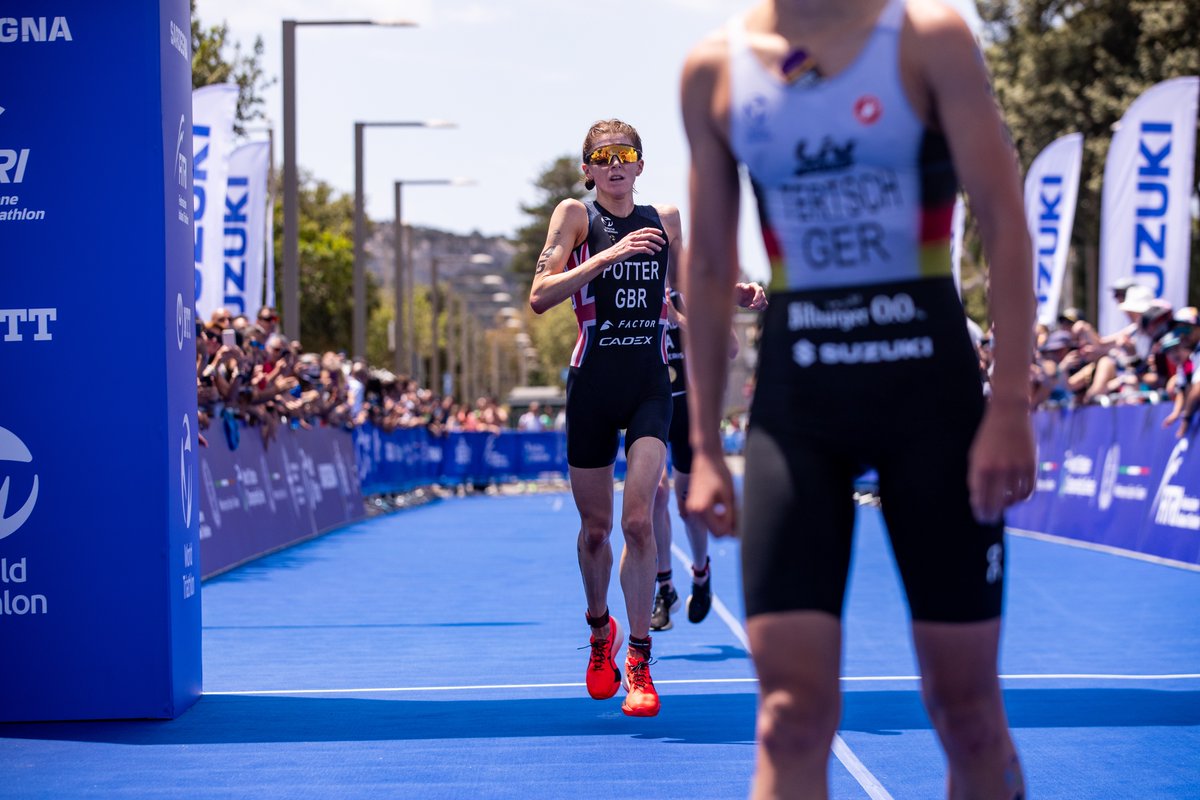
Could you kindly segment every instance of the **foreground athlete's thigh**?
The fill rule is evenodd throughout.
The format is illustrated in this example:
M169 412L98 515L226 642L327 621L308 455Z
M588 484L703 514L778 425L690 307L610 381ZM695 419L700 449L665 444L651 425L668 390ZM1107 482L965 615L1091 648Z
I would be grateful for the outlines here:
M895 432L891 449L877 462L882 510L914 621L962 623L993 619L1001 612L1005 561L1003 523L980 523L972 512L966 478L969 446L977 423L977 415L947 414L937 423L908 422L904 431Z
M741 529L743 588L747 616L772 612L820 610L839 618L841 614L850 559L855 510L853 495L854 465L839 457L836 446L805 435L775 432L752 422L747 440Z
M838 707L841 642L841 622L836 616L820 611L791 611L760 614L749 618L746 626L763 703L779 702L788 704L788 709L806 718L831 713ZM776 692L782 695L772 700Z

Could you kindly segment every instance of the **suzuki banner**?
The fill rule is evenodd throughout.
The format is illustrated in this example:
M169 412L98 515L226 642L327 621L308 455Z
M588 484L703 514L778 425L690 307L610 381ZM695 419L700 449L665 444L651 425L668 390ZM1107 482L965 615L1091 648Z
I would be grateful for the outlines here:
M950 253L953 279L960 298L961 298L961 267L966 211L963 195L959 193L956 198L952 214Z
M90 0L6 0L0 30L0 148L0 350L9 383L0 400L0 655L0 721L176 717L200 697L201 683L195 348L193 321L190 8L187 0L100 4ZM120 375L103 366L117 359Z
M194 304L201 321L207 321L214 310L222 306L224 281L224 223L226 191L230 158L234 148L234 124L238 95L237 83L207 85L192 92L194 256L195 281Z
M1038 321L1052 327L1056 322L1074 220L1083 150L1083 134L1074 133L1059 138L1046 147L1034 160L1025 178L1024 194L1028 228L1033 246L1034 288L1038 306Z
M1187 305L1191 228L1190 213L1200 77L1191 76L1172 79L1155 85L1138 97L1126 112L1113 136L1106 162L1102 192L1099 317L1101 335L1111 334L1128 323L1107 289L1119 278L1132 277L1178 308Z
M230 160L224 208L223 294L222 305L235 315L242 314L254 320L263 303L265 247L268 201L269 142L262 141L244 144L233 151Z

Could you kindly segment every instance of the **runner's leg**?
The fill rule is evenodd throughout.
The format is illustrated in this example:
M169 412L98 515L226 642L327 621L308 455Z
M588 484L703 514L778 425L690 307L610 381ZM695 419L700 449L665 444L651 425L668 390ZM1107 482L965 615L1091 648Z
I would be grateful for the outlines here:
M627 471L624 487L621 525L625 541L620 568L620 578L626 601L630 636L642 639L648 636L653 599L658 558L652 521L652 512L655 493L665 466L666 448L662 440L644 435L632 443L627 454ZM611 499L611 473L610 469L610 495Z
M913 633L916 652L922 675L922 691L927 710L948 757L948 798L984 797L1014 800L1024 797L1024 784L1018 757L1009 733L997 672L1000 623L998 619L971 623L913 622Z

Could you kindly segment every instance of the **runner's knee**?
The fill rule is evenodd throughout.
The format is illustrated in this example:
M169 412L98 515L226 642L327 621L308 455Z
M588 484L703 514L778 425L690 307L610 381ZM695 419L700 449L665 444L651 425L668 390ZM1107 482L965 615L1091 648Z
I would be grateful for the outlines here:
M581 529L580 534L582 542L587 546L597 548L607 544L610 537L612 525L611 515L595 514L597 515L583 515L581 521Z
M622 530L627 546L640 547L654 546L652 521L648 509L644 511L627 512L622 518Z
M827 752L837 727L840 705L836 697L828 697L821 693L802 693L786 689L763 691L758 716L758 738L772 760L792 760L808 754Z
M927 689L925 693L925 702L930 718L938 732L949 757L953 759L964 758L968 759L992 750L1007 738L1007 728L1000 700L992 692L959 693L950 694Z

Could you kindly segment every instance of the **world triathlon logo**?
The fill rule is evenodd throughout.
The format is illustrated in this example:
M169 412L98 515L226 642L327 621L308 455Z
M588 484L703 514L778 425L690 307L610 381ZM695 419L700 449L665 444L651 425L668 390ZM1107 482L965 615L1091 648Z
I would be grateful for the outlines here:
M186 413L182 419L182 432L180 452L180 467L182 508L185 526L190 528L194 495L193 487L194 481L193 474L192 439L190 418Z
M20 505L19 509L10 515L8 511L8 501L11 484L11 477L6 475L0 485L0 540L14 533L28 520L36 504L39 486L39 478L35 473L28 498ZM4 428L0 427L0 465L7 463L16 463L31 464L32 455L27 447L16 435Z

